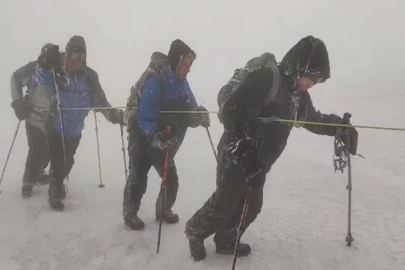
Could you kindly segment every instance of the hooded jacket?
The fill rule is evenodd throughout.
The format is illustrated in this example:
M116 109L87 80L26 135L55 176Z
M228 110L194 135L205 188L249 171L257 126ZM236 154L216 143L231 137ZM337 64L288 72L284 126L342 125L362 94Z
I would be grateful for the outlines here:
M308 91L301 92L296 90L296 81L305 74L319 77L326 81L330 76L330 71L328 55L325 44L319 39L309 36L299 41L294 47L290 49L278 66L280 77L280 82L278 94L270 104L263 106L263 102L271 88L273 76L270 68L259 69L251 74L230 97L223 107L222 116L226 133L225 145L234 145L236 141L244 140L248 138L256 138L260 139L259 157L266 163L268 170L284 150L293 125L275 121L270 123L262 123L257 120L258 116L268 118L272 117L290 120L329 123L341 123L341 118L334 114L323 114L314 108ZM331 126L313 125L308 124L301 126L316 134L332 136L336 135L336 127Z
M55 82L52 73L41 65L46 55L46 46L44 46L37 61L32 62L14 72L11 78L11 91L13 100L23 98L22 87L27 86L27 102L30 109L26 122L41 129L45 132L49 132L51 128L59 133L62 132L59 115L57 111L57 104ZM79 49L87 54L86 45L83 37L79 36L73 36L66 45L66 52L61 54L63 67L56 80L61 94L61 108L111 107L99 82L97 73L87 65L85 61L81 70L75 72L66 68L67 55L73 50ZM63 110L62 114L65 136L70 137L75 137L80 136L84 127L84 121L90 110ZM116 123L121 122L120 113L116 110L102 110L103 115L111 122Z
M138 136L149 139L159 132L165 131L168 126L172 126L172 134L177 136L180 145L184 138L188 127L197 127L200 123L200 119L193 114L185 113L159 113L162 111L195 111L197 107L196 101L187 79L183 79L177 76L177 69L183 57L191 54L195 59L196 55L185 43L180 40L176 40L172 42L169 52L167 56L157 52L152 55L150 67L139 79L143 82L138 83L132 89L128 104L138 108L137 117L129 118L133 123L129 123L130 127L134 125L136 130L140 131Z

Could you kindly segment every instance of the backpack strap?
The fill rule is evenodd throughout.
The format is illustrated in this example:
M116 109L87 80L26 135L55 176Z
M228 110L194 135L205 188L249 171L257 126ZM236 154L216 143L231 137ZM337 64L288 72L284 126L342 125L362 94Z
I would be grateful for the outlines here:
M273 75L272 85L270 90L267 96L263 105L264 106L266 106L270 104L274 99L278 93L279 86L280 80L280 74L277 66L275 62L273 61L269 61L267 65L267 67L270 67L272 71Z

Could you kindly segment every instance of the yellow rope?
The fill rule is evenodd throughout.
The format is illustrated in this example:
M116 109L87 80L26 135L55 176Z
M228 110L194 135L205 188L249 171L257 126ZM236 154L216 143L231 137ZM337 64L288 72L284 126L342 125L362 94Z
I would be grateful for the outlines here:
M340 127L353 128L372 129L378 130L401 131L405 131L405 128L399 127L385 127L379 126L357 125L353 125L355 124L349 125L343 124L329 123L315 122L305 121L301 121L282 119L277 119L273 121L276 121L286 123L299 124L304 125L312 125L329 126ZM88 108L62 108L62 110L104 110L125 109L136 109L129 107L90 107ZM203 114L207 113L212 114L219 114L222 112L216 111L159 111L159 113L178 114L182 113L193 114L199 114L197 113ZM44 108L43 111L47 111Z

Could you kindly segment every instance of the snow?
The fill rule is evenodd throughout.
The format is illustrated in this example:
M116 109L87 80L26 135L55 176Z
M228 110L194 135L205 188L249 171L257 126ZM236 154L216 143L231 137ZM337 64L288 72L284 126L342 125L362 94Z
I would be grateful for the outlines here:
M400 12L404 7L403 1L370 2L365 0L336 2L313 0L270 4L266 1L241 1L207 1L193 4L180 0L161 3L159 10L154 3L87 1L73 1L63 6L54 1L34 1L22 0L0 5L3 59L0 68L1 97L0 102L0 166L4 164L17 122L10 105L9 78L14 70L37 57L42 45L49 41L57 43L62 47L73 34L84 34L89 51L89 63L97 71L109 101L116 106L124 106L130 89L146 67L153 51L167 52L171 40L180 37L196 51L197 59L192 68L189 79L198 103L205 99L204 106L213 111L217 111L216 96L221 86L229 80L233 71L252 57L269 50L280 60L286 51L306 34L322 37L328 47L331 59L331 80L310 90L314 104L320 111L341 114L351 111L353 123L365 125L404 126L403 118L405 114L402 75L405 71L400 59L404 59L405 38L401 31L405 26ZM161 180L153 169L149 175L148 188L141 205L140 216L146 223L145 231L130 231L124 225L121 213L125 178L119 127L110 124L98 113L102 175L105 188L99 189L97 152L93 117L89 115L70 178L64 212L52 212L47 201L47 186L35 187L32 199L22 199L20 194L21 182L27 150L24 124L20 129L3 181L0 186L0 270L51 269L230 269L232 257L215 254L215 247L211 237L206 240L207 258L198 264L191 259L184 231L186 222L202 205L215 189L215 159L204 128L190 129L176 160L180 181L179 193L174 209L180 215L180 223L173 225L163 224L160 253L156 254L158 224L154 218L154 207ZM262 211L241 240L250 243L253 251L249 256L237 259L237 269L287 269L322 270L405 269L405 167L405 132L360 129L359 151L366 159L353 156L352 247L347 247L345 241L347 230L347 173L333 172L333 138L314 135L303 129L294 129L285 151L267 177ZM211 134L216 146L221 134L221 127L215 114L211 116ZM150 14L158 16L148 21Z

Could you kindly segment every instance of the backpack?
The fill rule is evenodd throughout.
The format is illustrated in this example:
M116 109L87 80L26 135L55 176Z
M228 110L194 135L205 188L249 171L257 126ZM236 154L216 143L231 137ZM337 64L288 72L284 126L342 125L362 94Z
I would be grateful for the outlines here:
M279 83L280 77L279 72L275 58L273 54L266 52L260 56L250 59L246 64L244 68L240 68L235 70L233 75L227 84L223 86L220 90L217 98L217 102L219 107L219 112L218 117L220 122L223 123L222 120L221 113L224 105L234 91L236 91L241 83L246 80L249 75L253 72L259 69L264 68L271 68L273 72L273 80L271 89L263 105L264 106L268 105L274 99L278 92Z
M128 124L133 123L138 116L138 108L140 100L141 92L144 84L148 79L154 75L158 77L161 87L163 93L164 89L167 71L170 70L170 65L168 61L168 57L162 53L158 52L154 52L151 57L151 61L146 69L142 74L136 83L131 87L129 99L128 97L127 102L127 108L124 113L124 117L128 120Z

